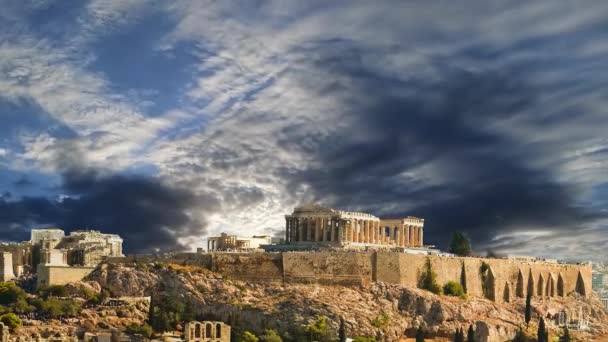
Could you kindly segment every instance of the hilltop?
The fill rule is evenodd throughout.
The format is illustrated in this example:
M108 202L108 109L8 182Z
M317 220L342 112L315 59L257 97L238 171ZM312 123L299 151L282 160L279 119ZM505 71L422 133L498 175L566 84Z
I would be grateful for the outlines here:
M514 335L523 320L524 301L519 299L511 303L497 303L486 299L473 297L463 299L455 297L439 296L420 289L385 283L373 283L368 285L346 286L310 284L261 283L231 280L201 267L170 264L101 264L87 279L86 286L99 291L104 288L112 297L129 296L153 296L152 306L158 309L177 308L183 319L188 316L222 320L232 325L234 334L247 330L258 333L269 327L284 335L295 336L320 317L326 316L330 332L337 332L340 320L344 320L349 336L377 336L381 334L389 341L395 341L404 336L413 336L416 327L421 326L425 327L430 337L450 338L458 326L466 328L472 323L480 336L489 335L492 341L506 340ZM572 294L564 298L554 298L550 301L533 299L534 315L556 314L561 307L581 307L588 313L595 334L608 333L608 317L596 297L585 298ZM115 319L107 312L103 315L88 311L76 325L97 326L123 328L133 322L143 322L147 308L129 311L128 319ZM590 334L584 333L581 338L589 338Z

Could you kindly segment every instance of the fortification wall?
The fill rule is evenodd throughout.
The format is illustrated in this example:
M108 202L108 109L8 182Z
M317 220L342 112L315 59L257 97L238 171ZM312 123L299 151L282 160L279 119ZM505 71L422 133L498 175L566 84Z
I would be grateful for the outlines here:
M438 283L442 285L449 281L454 281L464 284L468 295L485 297L498 301L510 301L517 297L524 297L530 291L533 296L564 296L574 291L587 296L591 291L591 265L563 265L540 262L528 262L505 259L492 259L468 257L429 256L391 252L323 251L319 252L249 253L222 253L204 254L186 253L163 257L132 257L107 259L111 262L149 262L160 261L205 267L233 279L249 281L282 281L292 283L309 283L351 285L362 285L377 281L416 287L428 257L437 276Z
M357 284L366 284L372 282L372 262L373 254L366 252L289 252L283 254L283 262L284 278L285 282L295 282L348 285Z
M64 285L71 282L79 281L90 274L95 269L91 267L57 266L53 266L39 265L37 275L37 287L43 287L53 285Z
M591 265L570 265L552 264L541 262L526 262L504 259L495 259L460 257L428 256L431 262L432 269L437 275L437 283L444 284L449 281L464 283L468 294L475 296L486 296L498 301L509 301L516 297L524 297L531 290L533 296L563 296L575 291L585 295L591 292ZM401 253L378 253L376 266L376 280L391 283L397 283L408 286L417 286L419 277L423 271L427 256Z
M227 253L225 254L219 253L217 254L212 254L212 265L211 270L217 272L234 279L250 281L283 281L283 268L282 255L279 253Z

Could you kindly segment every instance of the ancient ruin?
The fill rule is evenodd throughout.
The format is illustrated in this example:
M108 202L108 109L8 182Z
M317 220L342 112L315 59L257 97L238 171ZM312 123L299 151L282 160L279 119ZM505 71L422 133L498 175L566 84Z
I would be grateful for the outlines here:
M286 228L285 241L289 244L315 244L344 247L362 247L366 246L389 247L423 247L423 233L424 219L410 216L398 219L381 219L368 213L341 211L312 204L296 208L291 215L286 215Z
M200 322L196 321L192 321L186 324L184 334L184 340L190 342L230 342L230 326L222 322L208 321L204 321Z
M0 281L6 281L25 274L38 274L38 286L46 286L80 280L102 261L109 257L118 257L123 256L122 247L123 240L120 236L113 234L106 234L93 230L85 230L73 231L67 237L63 230L55 228L47 229L32 229L30 241L15 243L8 243L0 244Z
M220 251L242 251L258 249L263 245L269 245L272 241L271 237L266 235L247 237L241 237L224 233L221 233L220 236L208 237L207 242L207 252ZM198 252L203 252L202 249L198 249Z

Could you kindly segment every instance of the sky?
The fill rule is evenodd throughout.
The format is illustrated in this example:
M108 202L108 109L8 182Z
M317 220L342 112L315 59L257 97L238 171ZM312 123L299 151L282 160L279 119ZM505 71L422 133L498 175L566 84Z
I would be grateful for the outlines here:
M205 245L206 236L226 232L243 235L283 233L284 217L297 205L313 202L340 209L363 211L385 218L416 216L425 218L425 242L446 249L453 232L467 233L475 251L587 260L605 259L608 242L608 2L592 1L529 2L449 1L310 1L95 0L79 1L40 0L22 1L0 0L0 240L8 241L28 240L30 228L96 229L122 235L127 253L191 250Z

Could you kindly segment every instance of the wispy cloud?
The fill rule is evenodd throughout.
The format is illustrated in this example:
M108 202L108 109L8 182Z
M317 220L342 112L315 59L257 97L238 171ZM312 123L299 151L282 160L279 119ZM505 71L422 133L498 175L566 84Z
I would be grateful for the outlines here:
M28 18L40 8L9 8L19 29L6 32L0 42L0 93L12 102L26 97L76 134L68 138L37 130L19 132L17 144L22 148L7 150L17 157L9 167L39 167L51 174L67 169L56 162L66 145L78 148L78 168L95 168L110 178L112 173L132 171L134 165L152 168L155 176L170 187L186 187L197 195L210 196L215 201L187 208L208 231L259 232L268 227L281 228L283 214L302 201L317 200L327 204L388 215L418 214L427 217L428 242L444 245L453 230L468 231L479 249L490 247L521 253L548 240L560 247L578 239L571 230L586 232L589 251L600 248L605 227L599 187L606 182L607 144L604 131L608 124L605 68L608 50L603 39L608 6L596 2L592 5L513 2L498 5L476 0L464 3L318 2L287 3L282 1L239 3L208 1L123 1L97 0L84 3L72 23L48 22L52 36L34 30ZM182 242L200 243L200 236L177 227L172 229ZM574 257L577 251L565 248L546 250L550 254ZM117 59L139 55L127 62ZM106 49L122 52L106 55ZM583 251L580 258L594 256Z

